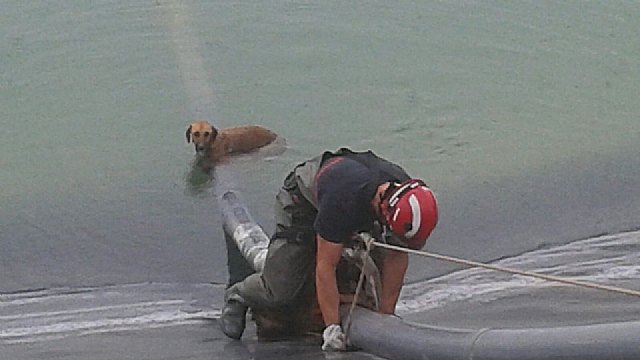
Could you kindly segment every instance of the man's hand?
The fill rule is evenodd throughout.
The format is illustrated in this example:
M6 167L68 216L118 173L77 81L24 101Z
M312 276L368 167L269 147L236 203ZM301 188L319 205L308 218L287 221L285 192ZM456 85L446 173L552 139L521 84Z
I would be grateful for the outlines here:
M323 340L324 342L322 346L322 351L345 351L347 346L346 345L346 337L342 330L341 326L338 324L329 324L325 329L323 333Z

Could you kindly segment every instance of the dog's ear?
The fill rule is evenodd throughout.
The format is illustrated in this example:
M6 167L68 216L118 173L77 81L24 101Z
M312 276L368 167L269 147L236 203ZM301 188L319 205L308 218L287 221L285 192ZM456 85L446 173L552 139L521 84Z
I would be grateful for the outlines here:
M187 128L186 133L186 137L187 143L190 143L191 141L191 133L192 127L191 125Z
M217 128L212 127L211 140L212 143L216 138L218 136L219 130L218 132Z

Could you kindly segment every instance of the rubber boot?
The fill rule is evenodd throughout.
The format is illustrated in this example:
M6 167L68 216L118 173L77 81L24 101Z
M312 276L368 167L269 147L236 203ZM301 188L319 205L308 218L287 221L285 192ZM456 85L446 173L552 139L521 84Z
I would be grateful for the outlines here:
M221 329L225 335L233 339L240 339L244 331L246 324L246 315L248 307L243 303L242 299L235 291L234 285L227 290L225 297L225 304L222 310L220 320L220 325Z

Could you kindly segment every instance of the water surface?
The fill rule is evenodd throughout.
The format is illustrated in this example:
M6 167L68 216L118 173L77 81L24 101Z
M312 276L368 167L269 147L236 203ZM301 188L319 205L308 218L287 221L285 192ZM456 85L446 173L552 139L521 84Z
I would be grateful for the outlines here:
M114 342L122 328L105 321L115 316L144 341L148 336L176 336L151 327L159 322L167 329L206 329L194 336L217 344L209 350L221 354L225 338L202 317L215 317L221 301L214 295L226 283L226 260L219 215L207 177L192 170L193 148L185 142L184 131L193 118L205 118L220 126L260 124L284 135L290 147L277 158L236 161L232 169L255 217L271 232L273 195L286 174L297 163L324 150L346 146L369 149L401 164L414 176L423 178L437 191L442 219L427 249L482 261L524 256L537 249L550 249L612 233L611 246L636 238L617 234L640 227L636 213L640 200L639 152L640 76L637 17L640 7L630 2L426 2L311 3L278 1L257 2L164 0L134 3L113 0L97 4L90 2L63 3L9 1L4 4L0 46L0 309L12 322L0 329L1 347L19 358L106 358L119 352ZM593 292L561 293L527 284L523 287L505 286L499 299L525 297L536 306L524 313L537 315L548 301L564 304L559 313L572 313L572 301L558 302L557 297L578 299L582 310L603 302L602 295ZM423 292L406 298L409 303L418 297L434 300L439 292L430 281L460 267L414 257L407 278ZM622 263L610 273L591 268L593 280L638 288L637 272L618 277L630 264ZM95 313L95 318L71 318L53 337L63 334L65 351L57 351L56 340L40 338L41 326L57 326L66 313ZM594 321L637 319L637 309L617 299L608 302L612 315L594 315ZM562 253L568 277L587 260L577 247ZM124 304L158 303L144 323L126 313ZM460 324L464 314L442 316L438 309L426 307L424 320ZM473 311L486 309L483 292L471 287L467 305ZM463 272L442 280L450 292L475 275ZM87 321L90 328L107 323L100 334L84 335L72 329ZM23 329L21 340L43 340L37 348L13 344L16 329ZM16 306L15 295L34 302L44 299L39 310ZM57 295L80 292L95 300L87 301ZM544 270L546 257L536 258L530 269ZM606 260L608 251L597 247L588 253ZM177 309L181 315L166 323L163 316ZM112 288L123 294L120 299L107 296ZM491 277L480 282L492 286L501 281ZM456 307L458 297L446 297L445 303ZM44 316L44 323L32 323L36 313ZM508 325L517 326L521 318L514 316ZM637 257L636 248L621 252ZM148 358L162 354L150 348Z

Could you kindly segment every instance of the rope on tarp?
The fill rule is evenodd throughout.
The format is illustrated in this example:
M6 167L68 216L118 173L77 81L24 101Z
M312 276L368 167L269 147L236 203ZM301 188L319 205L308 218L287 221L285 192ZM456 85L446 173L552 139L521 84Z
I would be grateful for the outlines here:
M549 281L561 283L587 288L640 297L640 291L579 280L574 280L556 276L543 274L498 266L440 254L397 246L384 243L377 241L367 233L360 233L359 236L362 241L371 245L392 250L399 251L449 262L466 265L470 267L475 267L507 273L518 275L531 277Z

